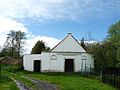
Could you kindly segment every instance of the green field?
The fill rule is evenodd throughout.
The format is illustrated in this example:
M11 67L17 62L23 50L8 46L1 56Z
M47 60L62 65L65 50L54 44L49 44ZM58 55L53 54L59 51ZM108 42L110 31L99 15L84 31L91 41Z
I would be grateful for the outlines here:
M49 83L56 84L59 86L60 90L115 90L117 89L113 88L112 87L102 83L103 82L97 81L99 80L94 80L89 78L85 78L80 76L79 73L39 73L29 72L23 71L25 72L20 72L17 74L27 76L35 79L40 80L46 81L46 79Z
M101 82L101 81L89 78L82 77L80 74L81 73L37 73L24 71L20 71L20 67L18 66L14 67L16 66L3 66L2 72L3 74L9 76L7 77L11 77L21 82L23 82L27 85L31 87L35 87L33 86L36 84L31 81L25 78L21 77L22 76L27 76L33 78L37 80L47 81L48 83L57 84L60 89L61 90L116 90L116 89L112 87ZM4 80L0 80L1 81L0 84L0 90L20 90L17 87L17 86L12 80L8 79ZM16 73L14 74L11 73ZM16 74L18 75L15 75Z

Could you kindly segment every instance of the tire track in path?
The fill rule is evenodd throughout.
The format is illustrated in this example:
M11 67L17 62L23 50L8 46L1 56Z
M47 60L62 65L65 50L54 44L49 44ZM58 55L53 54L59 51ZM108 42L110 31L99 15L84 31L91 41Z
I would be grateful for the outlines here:
M42 90L53 90L59 90L57 85L56 84L52 84L45 82L34 79L26 76L21 76L23 77L30 80L35 83L36 83L36 85L37 90L40 90L41 90L41 89L39 89L39 87L37 89L37 86L42 86L40 87L42 87Z

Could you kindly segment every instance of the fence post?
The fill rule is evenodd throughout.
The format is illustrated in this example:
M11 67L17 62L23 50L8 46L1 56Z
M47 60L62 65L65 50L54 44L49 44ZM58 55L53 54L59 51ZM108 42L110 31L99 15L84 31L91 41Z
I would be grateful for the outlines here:
M101 74L102 80L104 83L104 76L103 69L103 65L101 68Z
M114 69L114 75L113 73L114 77L114 87L116 87L116 69Z
M89 71L91 74L91 63L90 66L90 71Z
M0 80L1 78L1 60L0 62Z

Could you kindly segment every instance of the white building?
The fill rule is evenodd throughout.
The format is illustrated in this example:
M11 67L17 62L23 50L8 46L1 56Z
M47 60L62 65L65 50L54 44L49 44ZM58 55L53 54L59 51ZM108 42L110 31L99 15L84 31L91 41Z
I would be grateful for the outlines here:
M24 66L24 70L30 71L43 72L75 72L88 71L92 68L94 68L94 61L92 57L93 56L86 52L86 51L80 44L71 34L70 32L65 38L52 49L48 52L43 52L40 54L34 54L24 55L23 62Z

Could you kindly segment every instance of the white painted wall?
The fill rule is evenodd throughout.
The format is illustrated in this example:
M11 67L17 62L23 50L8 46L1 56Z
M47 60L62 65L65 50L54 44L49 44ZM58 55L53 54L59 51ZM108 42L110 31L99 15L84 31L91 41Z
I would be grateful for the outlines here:
M83 61L83 71L85 68L85 60L81 60L83 59L83 56L87 56L84 58L88 59L86 61L87 71L89 71L90 65L91 63L91 67L94 68L94 61L92 57L93 56L87 53L43 53L41 54L36 54L24 55L23 61L24 69L25 70L30 71L34 71L34 60L41 60L41 72L64 72L65 60L66 59L74 59L74 72L80 72L81 70L81 66Z
M70 33L59 45L54 48L51 52L86 52L80 45L79 43L78 45L78 43L73 37Z

